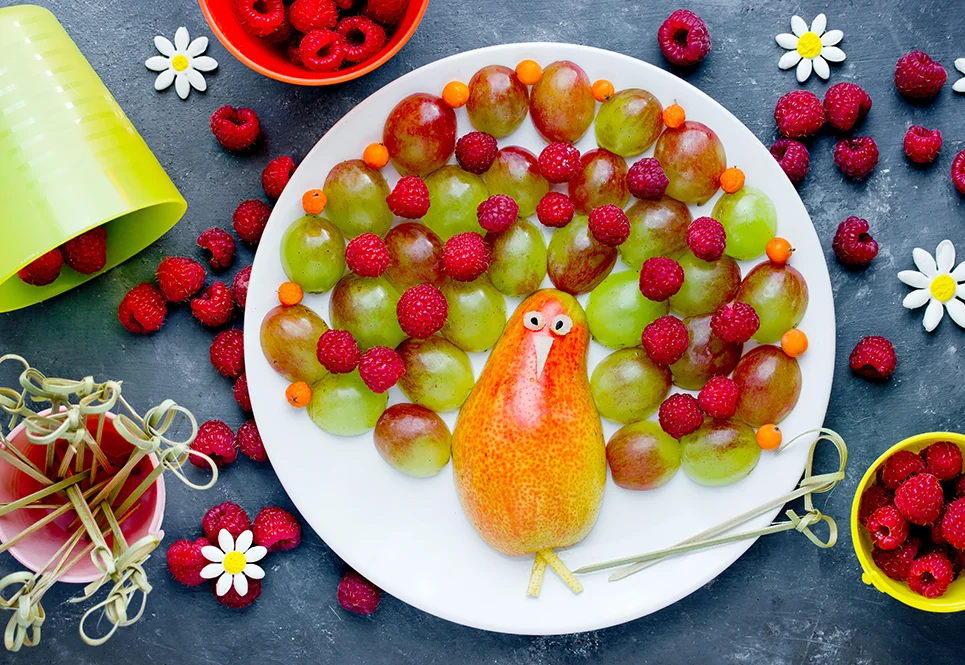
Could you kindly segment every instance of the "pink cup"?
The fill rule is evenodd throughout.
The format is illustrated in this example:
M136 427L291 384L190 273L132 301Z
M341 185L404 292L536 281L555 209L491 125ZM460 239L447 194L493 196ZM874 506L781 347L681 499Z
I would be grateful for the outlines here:
M67 529L77 516L72 510L9 549L10 554L30 570L35 572L45 565L70 536ZM165 490L163 476L159 476L135 503L141 506L120 526L129 544L149 534L164 534L160 531L165 505ZM0 503L12 502L43 488L39 482L11 465L0 460ZM54 510L27 508L19 509L0 517L0 541L5 542ZM113 414L108 413L102 439L102 446L105 453L116 466L121 466L128 456L132 446L117 433L113 425ZM47 446L31 444L27 441L24 427L21 423L10 434L7 440L42 469ZM60 581L71 583L88 583L102 576L89 557L83 557L60 577ZM152 454L143 458L131 473L118 496L122 499L129 495L158 464L156 456ZM50 503L64 501L63 495L54 495L43 500ZM86 536L74 550L75 554L89 541ZM96 431L96 416L89 419L91 431ZM113 539L109 534L106 539L111 546ZM86 481L80 484L86 490Z

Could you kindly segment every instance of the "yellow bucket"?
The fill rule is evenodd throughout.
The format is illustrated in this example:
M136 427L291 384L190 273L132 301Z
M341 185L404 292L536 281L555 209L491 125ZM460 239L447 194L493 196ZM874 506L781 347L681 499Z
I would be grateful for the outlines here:
M872 558L873 545L868 530L857 521L861 496L867 488L875 483L877 470L889 456L899 450L908 450L917 453L932 443L939 441L949 441L955 443L965 452L965 435L947 432L933 432L918 435L905 439L884 452L867 471L859 484L853 501L851 515L851 532L853 545L858 559L863 569L862 581L910 607L930 612L949 613L965 610L965 575L952 583L947 592L941 597L933 599L926 598L910 590L907 584L891 579L878 569Z

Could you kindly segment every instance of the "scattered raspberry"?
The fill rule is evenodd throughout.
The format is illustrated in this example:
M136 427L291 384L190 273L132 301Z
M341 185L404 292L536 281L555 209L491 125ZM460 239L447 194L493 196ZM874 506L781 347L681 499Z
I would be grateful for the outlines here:
M910 160L918 164L931 164L937 157L942 145L942 134L938 129L930 130L922 126L912 125L907 131L903 141L904 152Z
M910 536L904 544L893 550L886 550L875 548L872 553L872 557L875 563L889 578L899 581L906 581L912 564L921 546L921 540L915 536Z
M381 595L381 590L373 584L353 570L349 570L342 579L338 587L337 594L338 602L343 609L361 615L370 615L377 609Z
M412 175L400 179L386 201L391 212L400 217L408 219L419 219L427 213L430 207L430 202L428 189L421 177Z
M654 363L661 365L670 365L680 360L687 351L689 344L689 332L685 324L675 316L667 315L657 319L646 326L642 335L642 345L647 354Z
M226 530L235 537L252 528L250 519L246 512L237 504L232 502L224 502L209 509L205 514L202 520L202 528L207 539L213 543L218 543L218 535L222 529Z
M654 157L640 159L629 168L626 178L628 189L633 196L640 199L658 200L664 196L670 180L666 175L659 161Z
M778 130L784 136L788 138L802 138L816 134L823 127L825 120L825 112L820 100L814 93L804 90L794 90L782 96L777 102L774 115Z
M183 257L165 257L160 263L157 270L157 278L160 290L166 300L173 303L184 302L196 294L203 286L206 274L204 268L197 262L192 259Z
M927 525L932 523L940 516L944 503L944 497L943 490L937 478L929 473L919 473L905 480L895 491L895 506L908 521L918 525Z
M232 216L233 227L241 240L251 245L257 245L260 240L271 214L271 207L259 200L247 200L238 205Z
M573 219L575 212L575 206L570 198L563 192L549 191L541 200L537 206L536 213L541 224L551 228L563 228Z
M282 0L235 0L235 9L239 19L247 30L258 37L269 37L284 25L286 19L285 8Z
M270 199L277 200L289 182L296 169L295 161L290 156L279 156L268 163L262 173L262 185L266 194Z
M849 362L851 368L854 373L869 380L878 381L887 379L896 370L897 357L893 346L890 341L883 337L877 336L868 336L859 341L850 355Z
M390 26L398 23L405 14L410 0L368 0L363 11L364 14L384 25Z
M64 263L73 270L81 274L87 275L95 273L103 269L107 264L106 230L103 226L99 226L65 242L60 248Z
M233 394L236 401L240 408L247 413L252 413L252 408L246 375L243 373L235 382L233 388Z
M842 82L831 86L826 92L823 105L828 122L834 129L843 132L850 132L862 119L866 117L872 106L871 97L858 85L848 82Z
M642 294L649 299L655 301L665 301L678 292L682 286L685 278L683 269L677 261L664 257L653 257L646 260L641 267L639 285Z
M244 332L240 329L232 329L220 332L216 335L211 345L209 354L212 365L221 374L229 378L236 379L243 373L245 368L244 351Z
M168 548L166 556L168 568L172 576L181 584L192 587L198 586L205 581L200 575L200 571L209 563L201 552L202 547L211 545L207 538L200 538L193 542L185 539L174 541Z
M265 462L269 459L263 443L256 423L254 419L249 419L240 426L236 434L236 445L240 451L252 460L256 462Z
M836 256L841 263L848 266L867 266L877 256L879 249L878 244L869 233L870 227L869 223L865 220L852 215L842 222L838 227L833 240L832 248Z
M36 259L18 272L19 278L26 283L33 286L45 286L53 282L59 277L63 263L63 256L60 248L55 248Z
M396 310L398 319L403 332L411 337L424 340L442 329L448 315L448 304L446 298L439 289L430 284L423 284L407 289L399 299Z
M733 302L724 305L716 311L711 320L711 327L714 334L723 341L733 343L743 343L750 340L760 327L760 318L753 306L742 302Z
M519 206L513 198L504 194L497 194L480 203L477 209L477 215L480 226L485 230L497 233L505 231L519 218Z
M197 452L205 454L213 460L220 469L234 462L237 456L234 433L229 425L219 420L212 420L199 425L197 436L191 445L191 449ZM195 455L190 455L190 460L196 466L204 469L209 468L207 461Z
M219 143L226 149L232 151L241 151L247 149L256 142L260 135L260 122L255 112L249 108L240 108L236 109L230 106L222 106L214 112L210 120L210 129Z
M221 270L230 266L234 258L236 249L234 238L224 230L214 227L203 232L198 236L197 245L208 251L208 261L213 270Z
M628 217L620 207L612 204L608 204L596 208L591 211L589 217L589 229L594 238L602 244L613 247L619 246L629 238L630 230L630 225Z
M845 176L857 180L861 180L867 177L874 169L878 163L879 153L877 145L873 138L865 136L861 136L842 140L836 144L834 152L834 161Z
M882 507L893 504L893 492L881 483L872 485L862 493L859 505L858 520L862 525L866 525L869 518L876 510Z
M345 51L343 47L343 42L339 34L331 30L319 29L307 33L302 39L299 46L299 57L303 66L312 71L320 72L333 71L339 68L345 59Z
M954 577L953 568L951 563L945 554L938 552L932 552L915 559L908 571L907 582L910 589L916 593L928 598L936 598L941 596L946 592Z
M405 366L400 356L394 349L380 346L375 346L363 353L358 364L359 375L368 388L374 392L381 394L392 388L405 373Z
M662 429L673 438L679 439L697 430L703 423L703 415L696 398L686 393L675 393L666 399L659 408L658 417Z
M714 218L703 216L693 221L688 228L686 238L688 246L693 254L698 258L705 261L716 261L722 257L726 248L726 233L722 224Z
M371 233L363 233L352 239L346 246L345 258L348 268L353 272L364 277L380 277L388 267L391 259L384 241L378 235Z
M791 182L796 184L802 181L809 171L810 155L805 145L793 139L783 138L775 142L770 149L771 154L777 161Z
M685 67L693 66L701 62L711 50L711 38L706 23L696 14L688 10L678 9L672 13L661 25L657 32L659 46L665 57L674 65Z
M342 374L351 372L357 367L361 354L358 344L350 332L345 330L330 330L323 333L319 338L316 351L317 358L322 366L333 374Z
M456 144L455 153L457 161L464 170L476 174L482 174L489 170L494 162L498 151L497 140L491 135L484 132L475 131L461 137Z
M234 278L231 290L232 296L234 301L241 310L245 310L248 289L249 285L252 266L246 266L239 271Z
M951 169L951 176L953 184L960 194L965 195L965 149L956 155L953 161Z
M130 332L137 334L148 334L158 331L163 326L167 313L166 303L164 297L158 289L149 283L142 283L129 291L122 300L118 308L118 317L123 326Z
M899 92L910 99L928 99L937 95L946 80L947 74L943 66L921 51L915 50L904 55L897 61L894 76L895 85Z
M577 175L581 167L581 156L579 150L570 143L564 142L556 142L548 145L541 152L537 160L538 168L543 177L551 183L562 183L567 182Z
M342 47L344 51L346 61L352 63L361 63L374 57L382 50L386 42L386 34L384 28L365 16L356 15L342 19L338 24L336 30L342 38Z
M965 499L958 499L948 504L941 522L941 530L943 538L953 547L959 550L965 550Z
M880 508L873 513L868 520L867 527L876 547L885 550L894 550L905 542L909 534L909 526L908 522L894 505L888 505Z
M443 265L445 273L453 279L460 281L473 281L485 273L489 266L490 258L489 250L480 234L473 232L464 232L451 237L445 244L443 252Z
M722 376L714 376L701 389L698 396L698 403L702 410L710 417L719 419L724 418L730 418L735 415L740 394L738 386L733 379Z
M329 30L334 29L338 21L338 8L332 0L295 0L288 8L288 19L295 30L302 33L307 33L317 30L325 29Z
M885 486L893 490L898 488L903 482L912 476L926 471L926 465L922 457L907 450L899 450L887 458L881 469L881 480Z
M205 290L200 297L195 297L189 302L193 315L205 325L215 328L223 326L230 321L234 313L234 305L231 292L223 282L216 282Z
M954 479L963 471L963 457L961 449L955 444L949 441L938 441L925 448L921 454L925 461L927 468L927 472L935 476L941 481Z
M234 609L242 609L248 607L256 601L262 592L262 581L258 579L247 578L248 589L245 596L240 596L232 585L226 593L222 596L218 596L216 592L216 579L212 583L211 588L217 600L221 605Z
M273 506L269 506L262 509L256 517L252 528L255 544L266 547L270 551L285 551L292 550L300 544L301 534L301 527L299 522L289 511Z

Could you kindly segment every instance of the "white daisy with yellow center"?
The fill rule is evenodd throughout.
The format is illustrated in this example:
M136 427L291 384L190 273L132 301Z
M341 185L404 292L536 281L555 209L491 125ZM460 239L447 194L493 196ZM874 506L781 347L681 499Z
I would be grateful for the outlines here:
M252 546L254 536L250 530L243 531L235 541L230 532L223 528L218 535L218 547L209 545L202 548L201 553L210 563L202 569L200 574L203 579L217 579L215 592L219 597L225 595L233 585L237 594L243 598L248 592L248 578L260 580L266 575L264 569L255 564L268 553L264 546Z
M946 239L938 245L934 258L925 250L916 247L913 252L913 259L919 271L907 270L899 272L898 277L900 281L916 289L907 295L903 301L903 306L909 309L919 308L927 304L923 320L923 325L926 331L931 332L940 324L946 310L953 321L961 327L965 328L965 268L965 261L954 268L956 252L952 242Z
M164 90L174 83L177 94L182 99L186 99L192 87L202 93L208 86L201 72L209 72L217 68L218 64L214 58L202 55L208 46L208 38L203 36L190 41L188 30L184 26L176 30L174 43L162 36L156 36L153 41L157 49L162 55L149 58L145 61L146 68L159 73L155 81L154 88L159 91Z
M822 79L827 80L830 75L829 62L843 62L847 55L836 45L843 39L844 33L840 30L826 31L827 16L821 12L813 21L810 28L801 17L794 15L791 19L792 33L783 33L776 36L777 44L789 51L780 58L778 65L782 69L789 69L796 66L796 77L799 82L805 82L813 71Z

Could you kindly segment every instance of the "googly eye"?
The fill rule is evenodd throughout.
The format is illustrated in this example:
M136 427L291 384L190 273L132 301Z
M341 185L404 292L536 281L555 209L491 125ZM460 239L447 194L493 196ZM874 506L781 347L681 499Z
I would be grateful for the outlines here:
M560 336L566 335L572 328L572 321L570 317L563 314L555 316L551 323L550 328L553 333Z
M530 311L525 314L523 319L524 325L528 330L537 331L543 328L544 324L544 320L542 314L537 311Z

